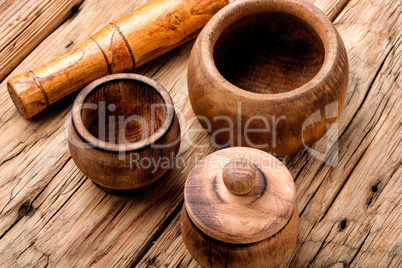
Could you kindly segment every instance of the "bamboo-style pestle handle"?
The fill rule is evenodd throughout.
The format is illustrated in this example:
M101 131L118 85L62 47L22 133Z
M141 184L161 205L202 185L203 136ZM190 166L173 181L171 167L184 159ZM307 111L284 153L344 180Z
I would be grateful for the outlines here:
M79 45L63 55L47 63L28 72L15 76L8 81L8 90L12 99L20 113L26 118L30 118L57 101L75 91L80 89L96 79L108 74L129 71L196 37L200 30L216 12L228 4L230 0L154 0L148 4L110 23L94 35Z

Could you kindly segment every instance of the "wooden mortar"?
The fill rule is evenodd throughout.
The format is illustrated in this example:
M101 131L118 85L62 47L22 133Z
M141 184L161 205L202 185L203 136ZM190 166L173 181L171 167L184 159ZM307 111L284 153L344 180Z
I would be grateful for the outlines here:
M250 0L235 2L225 7L212 18L200 34L192 50L188 71L188 86L191 105L202 126L211 134L214 142L221 146L248 146L264 150L278 156L293 153L308 147L326 134L328 126L335 121L342 108L346 96L348 81L348 61L346 51L342 40L332 23L321 11L312 4L303 0Z
M299 225L299 217L295 197L295 187L292 176L283 164L273 156L263 151L251 148L239 147L220 150L201 160L190 173L185 184L184 197L185 201L181 214L181 231L185 245L195 260L204 267L273 267L278 265L289 255L297 240Z
M173 166L180 146L180 128L171 97L163 87L152 79L137 74L114 74L99 79L88 85L77 97L72 107L72 118L69 130L68 144L73 160L81 171L104 190L112 193L139 188L152 184Z

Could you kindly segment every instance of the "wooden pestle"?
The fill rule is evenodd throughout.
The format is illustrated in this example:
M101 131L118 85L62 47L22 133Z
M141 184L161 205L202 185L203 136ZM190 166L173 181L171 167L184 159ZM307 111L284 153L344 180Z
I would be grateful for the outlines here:
M30 118L57 101L73 92L82 88L94 80L109 74L130 71L196 37L201 29L215 13L228 4L230 0L154 0L148 4L112 22L88 39L68 52L49 62L28 72L16 76L8 80L7 86L10 95L19 112L26 118Z

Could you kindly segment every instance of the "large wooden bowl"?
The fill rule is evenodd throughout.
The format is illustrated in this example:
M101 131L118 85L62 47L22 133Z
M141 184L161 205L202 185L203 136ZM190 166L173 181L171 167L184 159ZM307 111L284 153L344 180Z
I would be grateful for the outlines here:
M172 100L168 93L162 86L152 79L137 74L114 74L98 79L86 87L78 96L74 103L72 110L72 118L69 130L68 144L73 160L81 171L105 191L118 193L150 185L163 175L172 165L180 146L180 127L175 112Z
M202 126L211 134L214 142L221 146L247 146L262 149L278 156L296 152L311 145L326 134L328 126L335 121L342 108L346 94L348 82L348 61L343 41L329 19L317 8L309 2L301 0L250 0L234 2L217 13L204 28L193 47L188 68L188 86L191 105Z

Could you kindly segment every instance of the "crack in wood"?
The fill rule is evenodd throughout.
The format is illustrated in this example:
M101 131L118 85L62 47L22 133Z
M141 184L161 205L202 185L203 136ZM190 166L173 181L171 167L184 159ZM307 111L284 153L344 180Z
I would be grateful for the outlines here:
M312 259L309 261L308 266L308 267L312 267L312 265L322 249L323 249L326 244L326 241L331 232L335 225L335 223L334 223L329 231L323 240L320 247Z
M308 206L309 204L312 200L317 192L317 191L323 183L325 180L323 179L318 186L316 191L314 191L314 192L309 199L299 214L300 218L302 216L305 210ZM317 171L313 177L317 177L316 176L323 168L325 164L326 163L322 162L319 167Z
M82 1L75 5L71 7L70 12L70 14L68 15L63 23L68 22L66 21L72 20L77 17L77 16L81 10L81 7L84 2L84 0L82 0Z
M361 250L370 234L370 231L369 231L363 240L363 241L357 249L355 253L352 257L349 263L349 266L353 263L355 259Z
M353 109L351 113L355 113L353 117L348 123L343 130L341 136L344 140L346 139L350 139L349 135L354 135L353 131L356 125L357 120L361 120L359 118L365 110L368 104L373 100L373 96L371 96L377 92L370 93L370 89L372 91L377 90L376 86L378 86L377 84L381 82L380 79L384 73L384 75L388 75L387 71L391 71L397 67L387 68L386 64L387 62L386 58L399 57L398 53L395 52L399 41L394 40L395 37L390 36L389 43L393 46L386 45L383 53L386 53L387 50L392 50L393 52L388 51L388 53L385 57L380 65L380 69L377 69L377 63L381 62L381 53L374 54L376 55L379 54L378 59L373 66L369 64L370 60L371 59L366 60L363 56L359 54L353 55L353 59L355 60L359 57L367 61L361 61L368 66L369 65L373 68L377 70L377 73L370 71L370 78L374 74L373 80L369 81L364 81L364 77L362 76L362 72L356 70L352 70L352 72L360 72L357 76L353 78L354 83L358 83L355 85L356 90L354 90L349 98L348 102L350 105L354 105L356 101L356 97L358 99L365 94L364 98L360 100L361 102L357 110ZM376 139L381 138L380 134L378 134L383 127L386 126L385 122L390 119L391 114L389 110L399 109L397 101L393 102L392 103L394 96L390 96L388 99L384 98L379 105L374 108L373 116L370 120L363 128L363 132L362 139L366 139L370 138L371 142L367 145L364 143L360 142L352 143L345 147L351 146L355 146L358 144L356 148L349 149L344 153L346 158L352 151L353 160L360 156L359 160L360 162L359 166L362 166L365 158L370 154L371 147L377 145L373 142L375 138ZM329 250L327 246L330 244L334 244L342 246L346 248L357 250L355 254L350 262L349 261L341 260L337 262L333 262L329 261L327 264L330 262L333 263L340 263L344 265L347 263L352 264L359 265L362 258L359 254L359 252L361 253L363 248L366 243L366 246L369 240L368 237L371 232L371 236L374 233L373 230L362 230L364 236L365 232L369 232L363 241L362 240L363 236L359 237L358 246L358 251L354 246L350 246L346 243L334 241L328 241L331 237L330 231L328 234L325 234L327 227L322 224L318 224L316 217L311 221L307 221L305 214L304 221L308 226L305 231L307 233L307 239L298 241L297 252L300 252L300 248L304 250L303 246L303 242L313 241L310 237L314 237L314 244L315 243L321 243L320 239L327 235L325 244L320 244L322 245L321 256L319 252L315 255L317 256L313 264L318 264L319 258L321 262L323 251L327 252ZM314 178L317 176L324 181L331 180L330 176L332 173L331 169L328 172L326 167L315 165L310 164L314 163L312 159L308 159L308 155L304 151L304 153L299 154L295 157L293 156L289 157L292 161L293 166L301 169L297 170L295 178L300 183L298 184L303 185L301 176L306 174L308 178L310 173L313 173L317 174L311 180L315 185L319 183ZM392 165L392 171L386 171L386 178L380 177L379 181L381 182L377 187L377 191L373 191L374 184L370 183L364 187L367 187L365 194L367 194L367 192L372 193L377 195L377 197L373 199L371 204L370 209L373 210L377 209L376 205L380 206L380 202L375 203L377 199L385 200L383 196L386 191L387 185L387 179L395 181L400 170L401 164L396 163L391 160L387 160L386 164L389 164L390 169ZM129 258L134 255L137 259L141 259L142 254L148 252L153 246L153 242L160 239L164 234L168 225L170 220L169 217L178 215L178 212L176 212L176 209L180 208L180 205L174 209L172 213L169 207L168 213L166 210L162 211L167 213L163 216L167 218L166 220L161 220L163 223L161 227L159 222L158 225L158 229L156 233L151 239L145 241L148 241L143 249L141 245L140 255L137 254L137 249L131 251L134 253L130 253L130 256L124 255L123 257L119 255L119 258ZM330 218L328 214L329 210L333 211L331 207L335 205L334 201L329 204L329 207L327 208L326 215L321 219L325 219L329 225L331 222L336 223L335 228L339 228L343 226L342 221L347 219L346 225L344 229L345 230L343 234L336 230L337 235L347 235L352 231L355 224L357 224L353 218L349 218L349 215L347 215L340 217L333 222L331 218ZM339 191L338 196L346 190L344 189L350 186L346 186L346 183L353 174L355 174L354 178L359 175L358 170L362 168L357 166L355 170L354 168L347 177L343 185L340 181L335 184L336 190L341 183L341 188ZM313 195L308 201L304 207L302 212L307 211L310 207L314 207L314 202L319 201L320 197ZM396 155L398 152L398 146L400 146L400 142L392 142L393 149L388 147L387 157L392 154ZM20 195L23 188L19 187L15 187L15 190L12 190L12 198ZM388 252L390 261L389 259L386 263L392 263L391 259L393 255L392 254L396 255L397 249L395 249L396 246L393 247L394 252ZM158 60L154 62L147 66L148 67L145 72L150 72L151 68L155 68L155 64L159 64ZM394 85L398 86L394 83L397 83L400 76L400 72L396 72L398 73L394 76L392 78ZM315 192L320 188L322 193L325 189L322 189L327 185L321 182L318 186ZM41 143L34 146L29 148L35 148L42 149L46 147ZM22 159L22 156L26 155L29 150L25 149L17 157ZM334 12L336 18L341 14L344 16L346 12L340 11L338 12L338 9L335 9L338 13ZM396 211L397 208L400 207L400 201L395 201L395 206L394 210ZM171 265L173 266L177 264L177 260L168 260ZM392 14L399 16L399 15L394 13L399 9L393 9L391 15L387 14L387 16L392 16ZM31 165L35 160L27 161L24 165ZM157 75L160 70L165 70L157 66L158 70L152 75ZM3 124L13 118L15 118L15 115L11 115ZM127 260L119 260L119 263L123 264L127 264ZM70 181L65 181L62 188L70 184ZM317 233L317 229L322 228L325 230L321 233ZM18 178L16 174L12 181L18 182ZM207 136L198 135L197 138L202 138L207 139ZM178 198L173 201L173 206L181 198ZM338 25L345 25L346 21L341 21ZM210 151L215 149L208 149L203 154L205 155ZM55 134L51 134L46 137L53 137L53 135L60 135L60 133ZM185 152L191 152L190 148L185 148ZM63 166L59 171L53 178L56 177L59 172L65 168ZM339 7L338 1L333 4L337 7L335 8ZM343 2L340 3L348 6L349 8L352 4L346 4ZM177 55L172 53L169 56L168 62L172 57L172 55ZM48 188L48 184L41 190L44 191ZM8 115L11 113L4 112L2 116ZM350 164L345 165L349 171L350 169ZM7 163L2 167L6 167L11 164L10 161L7 165ZM360 84L359 83L360 80L365 82L364 85ZM182 263L185 259L184 257L178 262ZM323 205L328 206L327 199ZM349 46L358 45L358 43L353 43ZM367 83L369 83L369 88L366 92ZM187 117L189 117L191 113L187 112ZM36 210L42 203L39 206L35 203ZM15 213L18 209L17 205L14 211ZM354 4L358 3L357 1L353 1L353 5ZM399 64L396 59L394 64ZM367 199L363 198L363 202L367 201ZM103 200L108 195L106 195L101 199ZM49 145L54 146L55 142ZM40 128L39 127L34 129L35 131ZM36 196L41 196L42 192ZM396 259L396 264L398 264L398 259ZM186 107L187 111L191 108ZM18 204L21 207L22 202ZM46 224L49 225L49 221L47 221ZM364 89L360 90L363 85ZM319 171L315 172L318 167ZM18 190L17 194L13 193ZM385 213L390 214L390 212L388 211ZM60 118L64 118L64 116L60 116ZM65 164L66 165L69 160L67 160ZM82 187L83 183L78 187ZM60 214L60 210L56 212ZM332 217L334 213L330 213ZM304 254L303 250L300 254ZM382 8L381 12L385 11ZM368 147L364 150L363 149L364 147ZM63 214L66 210L68 209L64 209ZM166 74L164 72L161 76ZM331 194L334 193L332 189ZM317 239L317 235L323 235L319 236ZM384 91L387 86L385 85ZM366 25L369 22L365 22ZM376 50L376 47L372 48ZM380 71L381 68L384 71ZM382 105L384 107L378 107ZM304 163L301 161L307 161ZM70 170L68 174L71 174ZM77 195L76 191L74 195ZM59 199L59 196L55 197ZM64 47L65 43L62 44ZM350 3L348 1L345 3ZM387 29L384 27L385 31ZM324 170L326 172L321 172ZM306 199L310 197L307 196ZM171 83L168 85L172 85ZM310 229L310 225L312 226ZM311 254L315 252L309 253ZM52 181L53 179L49 180ZM349 116L346 117L349 118ZM59 128L59 126L56 127ZM76 186L73 187L76 188ZM5 103L7 102L2 102ZM65 202L63 205L64 206ZM183 252L178 252L181 253Z
M25 57L35 49L40 42L46 38L55 30L67 20L63 19L67 13L66 9L73 3L79 1L75 6L80 7L84 0L73 0L67 4L63 2L52 1L48 1L41 1L35 9L42 8L43 2L48 5L35 16L34 17L29 14L21 14L26 16L24 20L19 22L17 19L12 26L13 26L15 33L10 35L9 33L5 35L6 40L0 40L1 41L7 41L0 49L0 82L3 82L6 77L10 74L15 67L23 61ZM28 21L28 17L33 19ZM29 43L25 41L29 39Z
M81 187L86 181L85 177L84 179L83 177L81 184L78 185L78 186L73 192L62 204L49 219L48 219L44 225L45 226L53 219L56 214L57 216L57 214L65 205L72 197Z
M69 49L74 43L75 42L71 41L64 47L67 49Z
M176 216L180 214L182 208L184 203L184 199L182 199L176 207L175 207L170 215L167 215L166 220L162 221L160 225L158 225L158 229L146 245L144 245L144 249L141 251L142 252L135 257L129 266L133 267L137 266L139 262L143 259L154 243L153 242L160 238L160 237L164 232L166 229Z
M67 164L72 158L71 159L71 155L62 166L56 173L51 180L49 180L47 184L42 189L32 200L33 201L29 203L30 205L31 206L44 191L49 184L50 184L54 177L56 177ZM3 233L0 236L0 241L18 222L24 217L21 217L20 213L17 214L19 215L18 217L13 224L11 224L9 228ZM36 209L40 208L38 207L42 204L38 205ZM13 199L14 198L11 198L8 203ZM4 209L7 205L3 207L3 211ZM24 205L26 203L25 201ZM1 215L2 213L2 212L0 213ZM33 215L32 213L31 217ZM21 207L20 208L21 210ZM34 211L33 212L34 214Z
M329 205L323 214L319 219L319 221L322 221L325 217L333 205L335 201L348 181L351 176L351 175L355 169L359 164L359 163L363 157L367 150L369 146L367 146L356 162L356 163L352 169L346 177L346 180L342 183L340 187L336 193L334 197L331 201Z
M28 146L29 145L25 145L21 150L12 156L8 158L3 161L2 162L0 165L0 167L4 164L12 160L21 154Z
M381 63L372 80L371 81L367 91L366 91L365 95L362 100L359 106L355 111L354 114L348 124L344 130L341 135L346 132L354 121L354 120L356 116L359 112L363 106L363 105L366 101L374 84L378 77L384 65L386 60L394 47L394 45L393 44L390 50L389 50L384 58Z
M369 94L383 67L391 52L394 48L396 44L393 44L381 63L379 68L371 82L365 95L359 107L354 114L348 125L342 133L340 137L342 137L352 123L354 123L354 120L361 109L366 102ZM348 175L346 180L343 183L337 192L326 210L322 216L318 221L322 221L322 220L326 215L330 209L347 182L354 170L358 165L360 161L364 155L374 139L374 136L370 143L367 144L366 147L355 164L351 171ZM370 131L369 129L365 134L356 148L352 154L353 156L355 154L362 144L364 142L366 142L366 138ZM317 191L316 190L299 215L302 215L305 210ZM323 166L321 164L320 168L316 174L317 175ZM324 179L317 188L318 190L325 179ZM370 125L370 123L373 118L371 118L370 122L366 125ZM383 111L385 110L385 105ZM377 110L373 113L375 114ZM378 105L377 108L378 110Z

